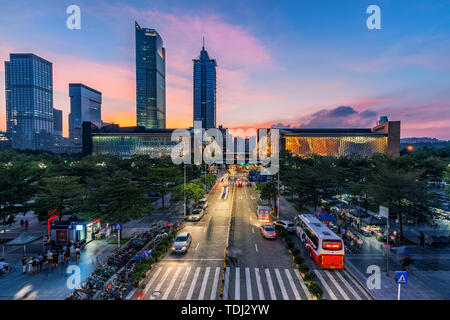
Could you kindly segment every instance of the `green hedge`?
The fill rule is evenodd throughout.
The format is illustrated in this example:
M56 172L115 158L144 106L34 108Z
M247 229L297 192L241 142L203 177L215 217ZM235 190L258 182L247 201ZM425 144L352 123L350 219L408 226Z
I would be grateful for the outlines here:
M308 288L311 295L316 296L318 300L322 299L323 295L323 292L321 287L315 283L311 283L309 287Z
M307 265L303 263L301 264L300 264L298 268L301 273L305 273L309 272L309 268L308 265Z
M304 258L300 256L297 255L296 257L295 255L294 262L299 265L303 263L304 262Z

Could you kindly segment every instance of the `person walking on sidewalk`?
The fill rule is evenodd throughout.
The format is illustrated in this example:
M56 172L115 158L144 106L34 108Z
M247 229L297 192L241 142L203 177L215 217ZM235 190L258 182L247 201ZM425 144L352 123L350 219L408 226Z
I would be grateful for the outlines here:
M47 253L48 267L49 270L53 268L54 268L53 253L50 249L49 249Z
M21 230L25 229L24 228L24 220L22 219L20 220Z
M29 266L28 271L29 274L31 272L33 275L33 257L30 257L28 261L28 268Z
M423 231L421 231L418 237L419 238L419 242L421 247L424 248L425 241L425 237Z
M27 261L27 257L24 255L22 259L22 273L24 274L26 273Z
M29 230L28 229L29 224L28 219L26 219L24 224L25 226L25 230Z
M80 248L78 244L75 250L76 260L76 262L77 264L80 258Z

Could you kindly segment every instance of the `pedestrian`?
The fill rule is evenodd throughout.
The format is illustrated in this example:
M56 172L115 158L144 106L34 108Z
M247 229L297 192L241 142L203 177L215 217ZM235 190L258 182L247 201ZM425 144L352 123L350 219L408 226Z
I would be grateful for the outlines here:
M47 259L47 255L44 253L41 254L41 259L42 267L43 269L46 265L48 260Z
M419 239L420 245L423 249L424 247L425 241L425 237L423 231L421 231L419 235Z
M77 264L80 258L80 248L78 244L75 250L76 260L76 262Z
M71 255L75 255L75 247L76 247L74 243L73 242L70 248L70 251ZM69 261L70 263L71 256L69 256Z
M22 259L22 270L23 272L21 273L25 274L26 272L27 261L27 257L24 255Z
M54 268L53 253L51 250L48 250L47 256L48 264L48 269Z
M37 270L41 271L42 270L43 258L42 254L38 254L40 255L37 258Z
M24 221L22 218L20 221L21 228L23 231L24 227Z
M69 248L67 248L67 250L65 252L64 256L64 260L65 264L71 263L70 262L70 260L71 252Z
M29 223L27 218L25 221L25 225L24 223L25 227L25 230L28 230Z
M30 271L33 275L33 257L30 257L29 261L28 262L28 268L29 266L28 273L30 273Z
M58 267L59 261L59 256L60 254L58 250L55 250L54 257L55 267Z

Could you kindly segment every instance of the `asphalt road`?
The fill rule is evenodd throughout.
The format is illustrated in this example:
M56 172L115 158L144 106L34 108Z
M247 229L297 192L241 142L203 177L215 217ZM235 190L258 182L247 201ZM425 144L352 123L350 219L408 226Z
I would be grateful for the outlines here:
M195 222L187 222L181 232L190 232L193 240L187 254L175 254L167 253L163 259L156 264L142 285L131 298L136 299L156 299L183 300L198 299L215 300L219 298L220 293L226 243L231 214L234 185L230 184L226 198L221 197L223 190L227 183L219 182L210 192L207 197L208 201L208 206L205 214L201 221Z
M193 238L189 251L185 255L168 254L153 268L141 286L133 295L131 299L208 300L216 300L220 298L224 300L304 300L312 298L281 238L269 240L262 237L259 228L260 224L256 219L256 212L258 196L254 186L237 187L235 183L236 176L232 176L229 182L219 182L208 195L208 207L202 220L198 222L187 222L182 231L191 233ZM307 261L312 271L316 273L323 289L325 298L335 300L358 300L371 298L346 270L319 270L312 261ZM228 258L224 270L224 256L228 236L231 255L235 257L234 261ZM229 185L225 200L223 197L225 185ZM301 244L297 241L296 245L301 248ZM309 259L305 254L305 260Z

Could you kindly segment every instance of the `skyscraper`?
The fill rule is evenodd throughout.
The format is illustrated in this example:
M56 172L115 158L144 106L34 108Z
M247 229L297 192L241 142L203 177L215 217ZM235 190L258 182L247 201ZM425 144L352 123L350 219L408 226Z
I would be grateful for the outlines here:
M194 64L193 71L193 87L194 110L193 115L194 121L202 121L202 128L215 128L216 126L216 60L209 58L208 53L205 49L204 43L198 59L193 59Z
M85 121L89 121L101 128L101 113L102 93L81 83L71 83L69 86L70 106L69 123L69 137L72 143L81 147L82 143L81 141L82 133L82 123Z
M54 108L53 111L53 116L54 122L53 126L54 130L54 135L57 136L61 137L62 135L63 128L62 111Z
M7 131L11 138L13 148L38 150L36 149L43 149L48 150L52 147L53 141L53 93L52 70L52 63L42 58L30 53L22 53L20 54L10 54L10 61L5 61L5 83L6 111Z
M147 128L166 128L166 104L165 81L165 50L161 36L154 29L142 28L135 21L136 53L136 101L137 125Z

